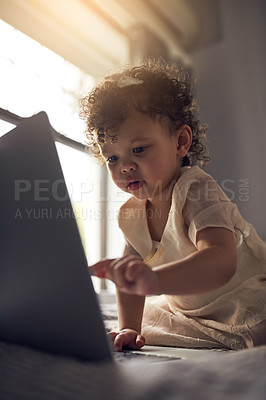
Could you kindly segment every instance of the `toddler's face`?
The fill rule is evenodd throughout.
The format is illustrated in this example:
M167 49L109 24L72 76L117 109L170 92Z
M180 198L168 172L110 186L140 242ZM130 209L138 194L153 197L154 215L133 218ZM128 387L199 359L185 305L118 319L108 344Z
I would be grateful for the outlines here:
M156 198L161 200L171 196L171 189L173 184L178 178L180 174L180 158L178 152L178 139L177 135L169 136L158 120L154 120L142 113L134 112L121 124L117 130L111 132L112 138L107 138L106 142L100 146L100 151L106 162L108 169L115 184L125 192L133 194L136 198L153 200L152 199Z

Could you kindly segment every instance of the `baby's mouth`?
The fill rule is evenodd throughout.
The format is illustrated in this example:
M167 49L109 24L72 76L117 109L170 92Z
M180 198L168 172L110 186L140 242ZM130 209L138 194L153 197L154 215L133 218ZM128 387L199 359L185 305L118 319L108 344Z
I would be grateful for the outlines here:
M139 189L144 185L144 181L138 180L130 180L127 184L127 189L131 191L134 191Z

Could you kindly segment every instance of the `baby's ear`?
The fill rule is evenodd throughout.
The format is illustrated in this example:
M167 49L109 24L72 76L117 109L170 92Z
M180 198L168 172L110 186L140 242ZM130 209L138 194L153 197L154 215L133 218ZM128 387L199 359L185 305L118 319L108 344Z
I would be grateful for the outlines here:
M178 155L181 157L185 157L189 150L192 142L192 131L191 129L187 124L183 125L177 130L177 141L178 139L177 147Z

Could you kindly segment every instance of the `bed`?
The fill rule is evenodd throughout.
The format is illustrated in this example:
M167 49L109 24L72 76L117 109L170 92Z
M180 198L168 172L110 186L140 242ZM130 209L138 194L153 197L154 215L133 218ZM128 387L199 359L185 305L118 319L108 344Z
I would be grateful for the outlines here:
M149 363L138 360L119 363L92 363L46 353L30 348L8 343L0 342L0 400L48 400L52 399L95 400L101 399L152 400L161 400L184 399L188 400L203 399L266 400L266 346L235 352L212 353L212 358L208 350L203 356L193 360L187 359L168 362Z

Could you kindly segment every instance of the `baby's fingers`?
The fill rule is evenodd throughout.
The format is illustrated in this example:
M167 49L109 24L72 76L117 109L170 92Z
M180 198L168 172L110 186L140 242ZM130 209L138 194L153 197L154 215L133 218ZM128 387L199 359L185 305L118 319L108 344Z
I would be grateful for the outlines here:
M99 263L89 267L90 274L99 278L105 278L106 273L106 269L104 268L100 265L97 265L101 263Z
M136 339L136 345L137 349L138 349L142 348L145 344L145 340L144 336L140 335L138 335Z
M119 333L120 332L116 332L112 331L110 332L108 332L107 335L108 339L113 346L114 341L116 337Z
M123 348L127 348L137 350L144 346L145 342L145 338L141 335L136 332L136 331L129 329L125 329L120 332L115 336L113 344L114 346L114 350L117 351L122 351Z
M126 271L128 267L128 264L129 260L133 257L129 256L124 256L126 257L119 258L114 260L110 265L110 267L108 271L108 276L119 288L127 286L128 283L126 279Z
M127 345L126 335L123 333L118 333L115 337L113 341L113 345L114 351L118 352L122 351L124 345Z
M125 272L125 278L128 283L132 283L136 281L140 276L143 270L143 264L138 261L140 260L134 260L129 262L128 263L127 268Z
M90 270L91 275L95 276L99 278L107 278L109 277L105 275L107 275L110 264L113 262L113 259L108 259L99 262L89 267L89 272Z

